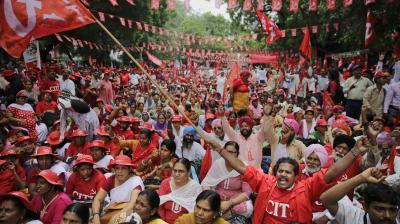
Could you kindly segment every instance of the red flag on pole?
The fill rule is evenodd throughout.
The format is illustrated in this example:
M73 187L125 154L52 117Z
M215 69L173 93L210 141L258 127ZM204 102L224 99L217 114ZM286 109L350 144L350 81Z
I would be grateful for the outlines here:
M305 31L304 37L300 46L300 51L307 60L309 60L311 59L312 51L312 47L310 39L310 35L308 26L307 24Z
M273 20L269 19L267 15L266 15L256 8L255 9L256 13L261 25L261 27L266 36L266 41L269 45L273 43L282 36L282 34L279 28L274 22Z
M238 5L237 0L228 0L228 5L227 7L228 11L229 9L233 9L237 7Z
M99 17L100 21L105 22L105 16L103 12L98 12Z
M7 53L16 58L21 56L21 55L28 45L30 41L49 35L56 33L74 29L90 24L94 22L94 17L78 0L62 1L47 0L37 1L23 1L13 4L11 0L4 0L0 5L0 45Z
M118 6L118 4L117 0L109 0L109 1L112 5L113 6Z
M151 0L151 9L153 9L158 10L159 9L160 1L161 0Z
M323 103L322 108L323 106L323 112L326 117L328 117L332 114L334 105L335 105L331 97L327 91L324 91L323 96Z
M368 9L366 23L365 40L365 47L366 47L374 40L375 34L373 27L373 19L371 9Z
M133 1L134 0L127 0L125 1L131 5L135 5Z
M272 0L272 11L281 11L282 7L282 0Z
M237 62L235 62L232 66L229 74L226 81L225 81L223 94L222 98L224 102L226 99L226 98L228 87L232 87L233 83L234 80L238 78L239 78L240 68Z
M374 0L365 0L365 5L369 5L369 4L377 2Z
M167 3L167 8L171 10L175 9L175 1L173 0L168 0Z

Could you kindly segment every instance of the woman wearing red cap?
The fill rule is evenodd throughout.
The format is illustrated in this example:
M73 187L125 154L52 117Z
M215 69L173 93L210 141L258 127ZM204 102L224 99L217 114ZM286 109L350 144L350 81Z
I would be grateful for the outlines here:
M42 222L38 220L39 216L33 209L31 204L28 198L24 193L16 191L17 192L12 192L0 196L0 223L15 224L42 224Z
M91 156L87 155L79 155L73 167L75 171L72 174L68 180L66 187L66 192L72 200L80 202L91 203L97 193L100 189L100 187L104 185L105 181L104 175L98 170L92 167L96 164Z
M77 129L79 130L74 130L71 136L72 140L72 142L69 146L65 153L65 156L68 157L72 158L73 160L78 156L76 155L80 154L90 155L90 152L88 148L89 144L89 142L86 142L86 138L88 135L85 131L81 130Z
M37 176L37 182L36 189L37 195L33 196L32 203L33 209L35 212L40 214L40 220L45 224L59 224L62 218L64 209L72 202L68 195L63 192L64 185L62 179L54 172L50 170L42 170Z
M91 155L96 163L93 167L104 173L108 172L108 167L110 163L114 158L112 156L107 154L109 152L109 148L105 145L104 141L100 140L95 140L90 144L89 148L91 152Z
M122 155L124 156L117 156L110 165L109 168L113 170L113 175L106 179L106 181L94 198L92 206L93 218L93 224L107 223L113 217L121 212L131 211L135 204L138 195L140 191L144 190L144 186L142 181L140 177L134 175L131 168L135 165L131 161L129 157ZM105 198L108 194L110 198L110 204L105 210L103 215L101 217L101 208Z
M119 155L121 150L117 140L116 138L114 143L113 139L109 133L110 132L102 129L102 128L97 130L96 131L96 132L98 139L103 141L108 149L109 150L109 154L113 157ZM107 125L105 128L109 129L111 132L111 127L107 128Z
M7 108L8 112L10 112L14 118L19 119L17 126L19 126L27 129L29 132L30 137L34 139L35 140L37 139L36 130L36 119L35 112L31 105L27 103L27 101L28 97L24 91L19 91L16 95L16 103L14 103L10 104Z

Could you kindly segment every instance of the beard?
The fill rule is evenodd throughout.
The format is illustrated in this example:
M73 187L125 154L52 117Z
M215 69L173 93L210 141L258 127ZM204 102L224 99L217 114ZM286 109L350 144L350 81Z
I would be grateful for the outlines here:
M342 158L344 157L340 154L336 152L334 152L334 162L336 162Z
M182 144L182 148L191 149L193 142L193 140L183 139Z
M307 165L306 164L305 170L308 172L306 173L313 174L321 170L321 166L320 166L313 168Z
M246 129L241 129L240 132L241 133L243 137L247 138L251 135L251 131Z

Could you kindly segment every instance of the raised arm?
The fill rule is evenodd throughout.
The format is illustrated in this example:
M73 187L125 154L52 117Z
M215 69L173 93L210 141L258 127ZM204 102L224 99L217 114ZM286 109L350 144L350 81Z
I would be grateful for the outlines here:
M238 133L236 133L234 129L230 126L228 121L225 115L221 117L221 119L222 127L224 131L231 140L235 140Z
M322 202L332 215L336 215L338 210L338 201L342 198L348 193L361 184L366 183L378 183L384 180L385 178L377 168L369 168L358 175L348 180L338 184L334 186L322 194L320 198Z
M212 148L220 154L222 158L224 158L226 162L228 162L231 166L234 169L241 174L244 174L245 168L246 170L246 165L240 160L236 157L222 148L216 141L207 139L206 141L211 145L213 146Z

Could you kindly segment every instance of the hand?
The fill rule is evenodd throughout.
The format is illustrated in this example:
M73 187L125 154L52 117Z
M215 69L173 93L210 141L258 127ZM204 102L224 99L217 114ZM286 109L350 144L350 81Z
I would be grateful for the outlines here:
M359 139L358 139L356 143L354 148L358 149L360 152L362 154L367 151L370 146L371 148L371 145L369 139L365 136L363 136Z
M327 216L323 215L323 216L313 221L314 224L325 224L329 222L330 221Z
M221 204L221 209L222 213L224 213L231 208L232 203L230 202L232 201L222 201Z
M385 176L378 170L380 169L373 167L375 168L368 168L368 169L364 171L360 174L364 182L369 183L378 183L382 182L385 178Z
M373 123L368 126L367 135L370 141L375 145L375 142L378 134L381 132L383 127L382 126L379 122L375 121Z
M219 143L214 140L208 139L204 140L213 147L210 147L215 151L220 152L222 149Z

